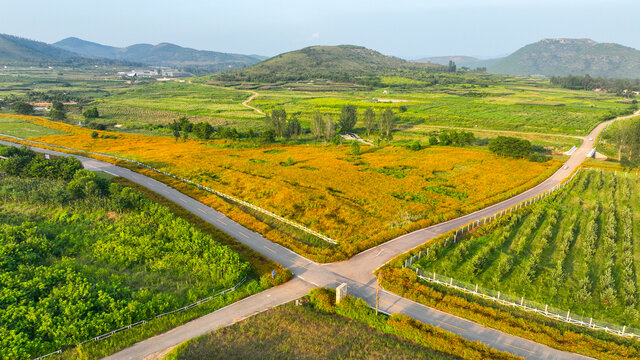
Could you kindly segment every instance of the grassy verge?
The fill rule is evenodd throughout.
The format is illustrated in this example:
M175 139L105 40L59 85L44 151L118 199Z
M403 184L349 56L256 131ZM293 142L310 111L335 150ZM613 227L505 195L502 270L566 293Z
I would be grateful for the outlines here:
M319 288L311 291L309 295L301 301L303 305L299 306L289 303L236 324L182 344L164 358L169 360L188 359L244 359L248 358L309 359L376 359L383 358L406 359L516 359L517 357L491 349L483 344L468 341L447 331L417 322L403 315L377 315L364 301L347 296L339 305L334 304L335 292L329 289Z

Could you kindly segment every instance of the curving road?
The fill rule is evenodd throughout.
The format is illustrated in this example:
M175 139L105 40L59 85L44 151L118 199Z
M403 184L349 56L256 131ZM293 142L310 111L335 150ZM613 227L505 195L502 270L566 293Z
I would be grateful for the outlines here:
M265 115L265 113L261 110L257 108L250 105L248 104L256 97L260 95L258 93L254 91L249 91L253 94L252 95L241 103L244 106L255 111L256 112L262 115Z
M320 286L335 287L341 283L348 283L350 294L362 298L371 305L375 304L377 281L373 274L374 270L396 256L405 252L436 236L446 233L468 223L496 213L553 188L573 172L585 159L593 145L593 141L606 126L619 118L598 125L585 139L580 148L576 150L563 167L542 183L514 197L467 215L404 235L361 253L346 261L328 264L318 264L278 244L274 243L228 218L223 214L154 179L118 166L90 158L31 147L36 151L61 156L76 156L88 170L102 171L129 179L167 198L234 237L238 241L247 245L268 258L291 270L296 278L288 283L244 299L229 306L137 344L112 355L107 359L143 359L222 326L226 326L254 314L305 295L311 287ZM403 313L423 322L448 330L470 340L479 341L493 348L531 359L584 359L584 356L560 351L535 342L501 332L403 298L387 291L380 291L380 310L389 313ZM1 144L18 146L19 145L1 140ZM639 111L623 118L639 115Z

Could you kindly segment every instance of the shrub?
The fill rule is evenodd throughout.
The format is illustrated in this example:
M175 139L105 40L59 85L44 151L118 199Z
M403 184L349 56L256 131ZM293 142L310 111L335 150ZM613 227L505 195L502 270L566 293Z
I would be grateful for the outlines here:
M499 136L489 142L489 150L497 154L506 156L519 157L523 157L527 156L531 153L532 149L531 143L527 140L511 137L503 136Z
M88 119L92 119L99 118L99 113L96 107L93 107L86 110L82 113L83 117L88 120Z
M32 105L25 102L20 101L13 104L13 110L18 114L24 115L28 115L33 114L34 110L34 109Z
M288 281L292 278L292 274L291 270L287 269L277 268L272 271L275 272L275 276L271 275L274 273L263 274L260 278L260 285L264 288L268 288L282 284Z
M407 148L414 151L418 151L422 149L422 146L420 142L421 141L415 140L407 146Z
M95 139L98 138L99 135L97 131L92 131L91 134L91 138Z
M350 150L352 155L356 155L354 156L360 155L361 151L360 143L357 141L353 141L350 146Z

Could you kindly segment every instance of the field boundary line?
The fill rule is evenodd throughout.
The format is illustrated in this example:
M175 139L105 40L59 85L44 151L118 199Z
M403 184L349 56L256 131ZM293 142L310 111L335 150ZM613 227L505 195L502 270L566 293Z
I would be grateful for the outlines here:
M123 161L137 165L159 173L187 184L195 186L200 189L214 194L222 198L249 208L300 230L316 237L326 242L336 245L337 241L321 233L306 227L298 223L278 215L270 211L252 204L248 202L205 186L187 179L178 177L170 173L153 167L138 161L112 155L81 150L68 147L31 140L3 134L1 136L13 139L70 151L93 155L100 156Z

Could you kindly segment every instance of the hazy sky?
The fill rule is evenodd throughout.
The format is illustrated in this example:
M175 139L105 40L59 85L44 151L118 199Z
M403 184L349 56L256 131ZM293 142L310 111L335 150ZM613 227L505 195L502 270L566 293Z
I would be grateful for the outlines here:
M170 42L199 49L250 54L273 55L311 45L357 44L375 49L383 53L411 59L424 56L457 55L493 56L507 54L526 44L545 38L567 37L588 38L601 42L614 42L640 49L640 0L423 0L366 0L293 0L279 1L257 0L216 1L196 0L170 1L122 0L100 1L74 0L42 1L30 0L3 0L0 8L3 13L0 32L47 42L53 42L72 36L109 45L122 46L138 43Z

